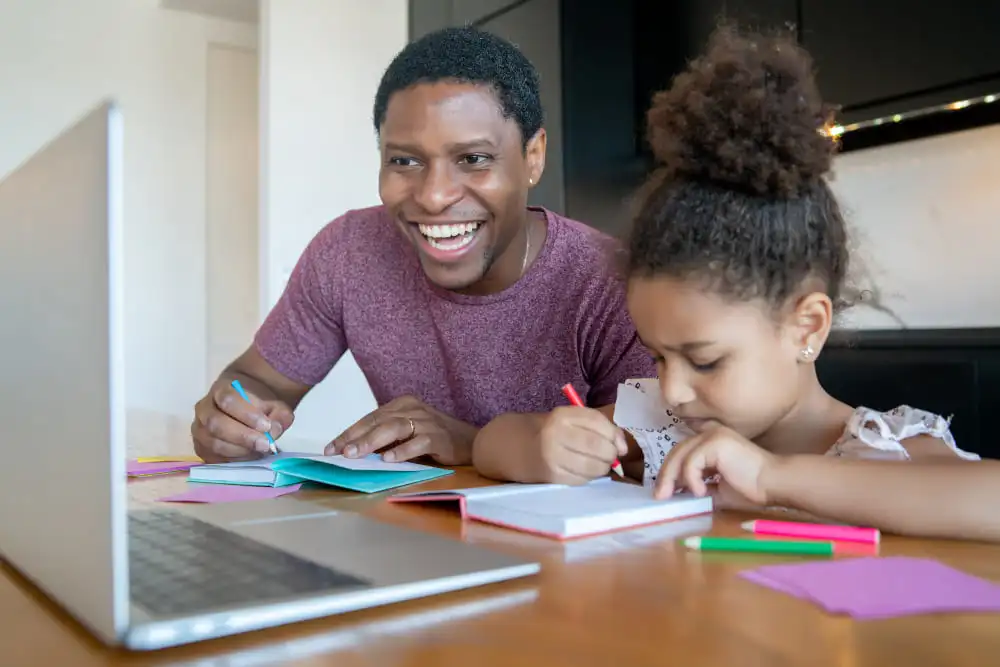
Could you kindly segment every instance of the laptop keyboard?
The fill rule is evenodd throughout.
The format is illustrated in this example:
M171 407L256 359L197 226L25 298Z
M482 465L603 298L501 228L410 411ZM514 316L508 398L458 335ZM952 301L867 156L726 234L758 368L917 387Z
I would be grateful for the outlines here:
M152 613L159 615L192 613L211 609L252 603L257 604L306 594L368 586L369 582L318 564L178 512L150 510L129 512L130 587L132 601Z

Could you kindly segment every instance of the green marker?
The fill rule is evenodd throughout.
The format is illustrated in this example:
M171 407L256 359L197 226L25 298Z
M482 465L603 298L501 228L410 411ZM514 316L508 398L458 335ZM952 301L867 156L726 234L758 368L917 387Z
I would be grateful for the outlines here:
M720 551L753 552L780 554L815 555L835 555L834 542L828 541L763 540L748 538L714 537L691 537L684 540L685 546L692 550L707 551Z

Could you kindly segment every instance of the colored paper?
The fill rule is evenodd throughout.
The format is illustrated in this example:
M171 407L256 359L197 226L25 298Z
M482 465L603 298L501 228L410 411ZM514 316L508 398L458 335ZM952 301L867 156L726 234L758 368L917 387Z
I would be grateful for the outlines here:
M934 560L906 557L872 557L767 566L739 573L747 580L817 604L832 613L845 614L858 619L872 619L937 612L1000 612L1000 585L959 571Z
M160 474L181 471L185 471L199 464L199 462L146 462L128 461L127 466L127 474L130 476L142 476Z
M159 502L225 503L276 498L297 491L301 488L301 484L277 488L269 487L204 484L189 484L189 489L182 493L160 498Z
M193 455L177 455L174 456L137 457L136 462L139 463L154 463L177 462L185 462L202 463L203 461L200 457Z

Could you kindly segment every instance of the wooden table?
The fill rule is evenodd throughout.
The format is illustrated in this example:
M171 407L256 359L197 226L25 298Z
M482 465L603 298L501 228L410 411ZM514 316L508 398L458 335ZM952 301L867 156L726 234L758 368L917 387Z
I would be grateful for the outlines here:
M721 513L671 530L666 524L568 544L478 524L466 524L444 509L386 504L383 495L366 496L315 490L311 498L328 506L354 510L385 521L538 558L544 567L536 577L147 654L105 648L5 566L0 582L0 666L83 667L94 665L248 666L281 665L475 666L710 665L882 667L953 666L1000 664L1000 614L956 614L858 622L824 613L819 607L744 581L734 575L742 569L782 561L780 557L689 553L678 543L676 531L709 532L718 535L738 534L743 515ZM973 574L1000 581L1000 546L885 537L880 554L931 557ZM177 490L185 483L183 475L130 482L130 497L139 505ZM462 468L454 476L421 485L427 489L483 485L488 482Z

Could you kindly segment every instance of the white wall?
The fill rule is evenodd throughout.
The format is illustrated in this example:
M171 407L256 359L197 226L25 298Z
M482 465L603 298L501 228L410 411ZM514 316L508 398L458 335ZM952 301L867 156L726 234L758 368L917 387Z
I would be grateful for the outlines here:
M408 40L408 9L406 0L367 0L363 2L332 2L328 0L261 0L261 186L262 312L268 312L279 296L298 257L311 238L326 223L351 208L379 204L378 189L379 156L371 115L374 96L384 69ZM318 448L376 406L366 381L350 355L303 401L290 437L307 438Z
M125 129L125 235L127 396L134 415L176 415L178 429L186 430L194 401L205 392L206 370L205 264L206 56L208 42L256 48L256 26L161 9L154 0L2 0L0 10L0 175L5 174L104 97L113 94L122 104Z
M259 299L259 121L259 65L257 51L210 43L207 54L206 201L206 309L207 359L206 380L216 378L229 363L247 348L260 322Z
M847 210L849 223L853 225L860 258L884 301L907 327L1000 327L1000 158L1000 126L992 126L842 154L836 159L833 187ZM863 328L899 327L899 323L887 316L862 307L845 313L843 326Z

